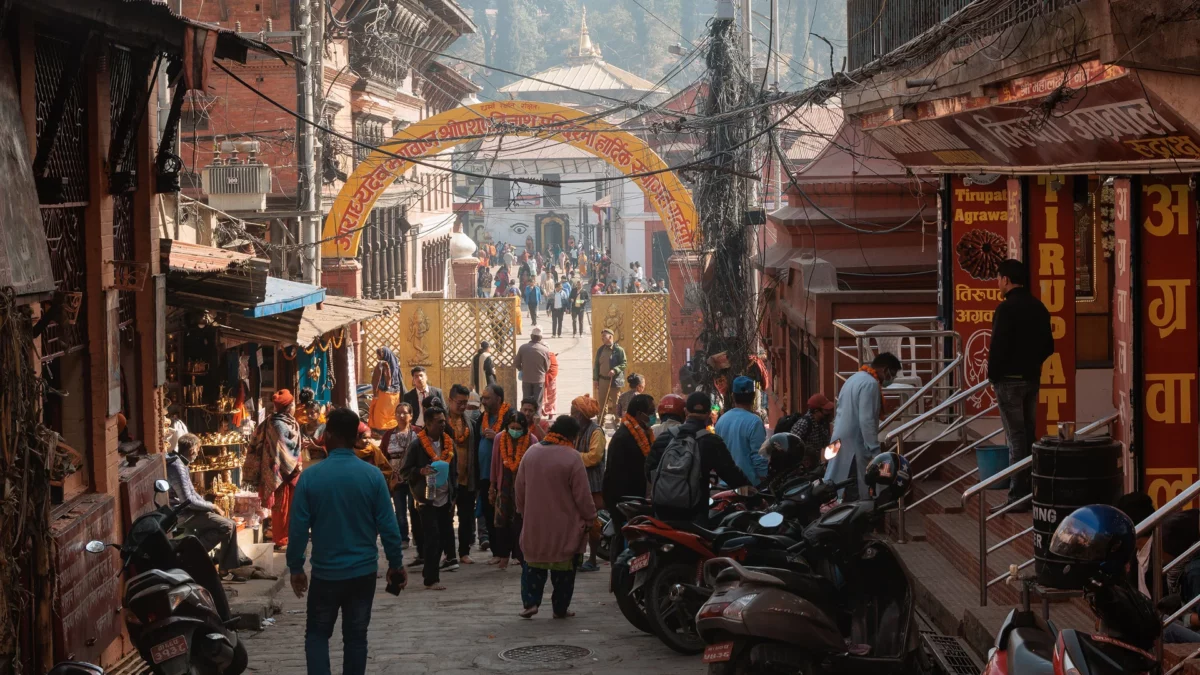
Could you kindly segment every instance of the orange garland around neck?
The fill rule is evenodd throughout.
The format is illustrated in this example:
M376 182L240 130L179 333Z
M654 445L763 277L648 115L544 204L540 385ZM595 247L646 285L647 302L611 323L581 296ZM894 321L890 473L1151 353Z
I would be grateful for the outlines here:
M454 455L454 448L453 441L450 435L443 432L442 439L442 452L439 457L426 431L423 428L418 434L418 438L426 453L432 461L441 461L450 462Z
M510 409L508 403L502 403L495 419L492 423L488 424L488 413L485 408L482 413L482 420L485 427L490 429L497 434L501 433L501 426Z
M546 445L557 445L573 447L573 443L561 435L553 432L547 434L542 443Z
M465 417L456 418L461 421L461 429L454 423L455 417L450 417L448 424L453 432L453 438L456 448L465 446L470 436L470 425L466 423Z
M870 365L864 365L860 367L860 371L867 372L878 381L881 381L879 376L876 370Z
M649 455L654 439L654 435L652 430L644 430L636 418L627 413L622 418L622 423L629 431L637 443L644 457Z
M499 451L504 467L515 474L519 467L524 455L530 446L531 440L530 434L527 431L520 439L514 440L507 432L499 439Z

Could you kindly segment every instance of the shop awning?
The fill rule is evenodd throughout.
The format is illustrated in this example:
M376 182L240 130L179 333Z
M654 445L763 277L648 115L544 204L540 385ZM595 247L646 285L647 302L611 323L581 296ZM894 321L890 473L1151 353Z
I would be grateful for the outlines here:
M243 311L244 316L256 318L265 317L303 308L323 301L326 296L325 288L269 276L266 280L265 295L264 300Z
M209 309L221 311L239 312L263 302L266 296L268 273L268 261L241 252L160 238L160 257L163 268L167 271L168 304L176 307Z
M322 336L357 322L365 321L398 310L399 302L391 301L361 299L336 296L327 296L322 302L277 314L255 318L230 314L223 323L224 333L252 340L277 343L284 346L293 344L307 346Z

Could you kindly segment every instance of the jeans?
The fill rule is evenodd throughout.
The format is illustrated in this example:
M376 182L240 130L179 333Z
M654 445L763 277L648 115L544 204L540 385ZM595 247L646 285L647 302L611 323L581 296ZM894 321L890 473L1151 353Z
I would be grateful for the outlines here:
M407 485L402 483L397 485L392 491L392 498L399 528L402 536L402 540L406 542L410 541L409 524L409 512L413 505L411 494Z
M1031 445L1037 437L1036 430L1037 406L1039 383L1020 380L1007 380L993 383L993 388L996 394L1001 422L1009 445L1010 466L1031 455ZM1027 469L1011 477L1008 501L1013 502L1026 496L1031 492L1030 473Z
M537 324L537 307L536 303L532 304L527 303L527 307L530 315L532 324L536 326Z
M541 409L544 404L544 393L545 389L544 382L534 383L522 382L522 394L523 398L532 398L537 400L537 409Z
M1200 643L1200 634L1186 627L1177 621L1173 621L1165 626L1163 630L1163 640L1164 644L1181 644Z
M522 561L521 594L524 608L540 607L542 601L547 578L552 582L553 588L551 600L554 616L565 616L569 608L572 599L579 560L577 557L572 563L572 569L568 571L553 571L531 567Z
M459 557L468 555L471 547L475 540L476 510L476 491L467 490L460 485L456 497L456 506L458 521L458 540L459 546L458 553Z
M422 525L424 541L423 558L424 556L423 581L427 587L440 582L440 568L442 556L452 561L456 560L452 519L452 502L441 506L426 505L419 510Z
M222 572L239 567L240 551L237 542L237 529L233 521L214 512L198 511L189 511L179 520L179 526L195 535L206 551L210 552L219 545L221 549L219 557L219 568Z
M582 335L584 334L584 310L582 309L572 311L572 324L573 336L577 334Z
M563 325L566 308L557 308L552 310L552 335L561 337L563 330Z
M313 576L308 594L305 639L305 652L308 675L331 675L329 643L340 610L342 614L343 658L343 675L362 675L366 672L368 649L367 636L376 586L376 574L372 574L346 580L328 581Z

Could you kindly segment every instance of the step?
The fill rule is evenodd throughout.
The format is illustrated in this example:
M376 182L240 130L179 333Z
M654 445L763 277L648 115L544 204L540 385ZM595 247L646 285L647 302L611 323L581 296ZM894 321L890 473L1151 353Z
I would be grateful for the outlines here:
M1200 647L1200 645L1192 644L1166 644L1164 648L1163 660L1164 672L1174 667L1182 660L1186 658L1194 651ZM1183 675L1200 675L1200 657L1189 662L1176 673Z
M958 567L945 557L929 542L911 542L893 545L913 580L914 586L914 599L919 609L934 625L940 632L950 635L962 635L962 618L966 610L978 604L978 594L975 586Z

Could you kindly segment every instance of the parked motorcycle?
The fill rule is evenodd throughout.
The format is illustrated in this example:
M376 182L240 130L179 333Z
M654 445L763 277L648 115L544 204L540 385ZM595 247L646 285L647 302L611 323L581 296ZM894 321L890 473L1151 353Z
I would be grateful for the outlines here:
M624 547L621 553L613 560L610 581L610 591L614 594L619 609L624 617L636 628L647 633L653 632L646 618L643 590L633 588L634 577L629 570L630 562L635 555L633 551ZM652 508L648 499L630 497L616 505L627 521L639 516L648 515ZM610 519L607 528L612 530L613 541L617 537L615 522Z
M57 664L49 671L47 675L104 675L104 670L100 667L96 665L84 662L74 661L65 661Z
M873 529L906 491L910 478L907 461L893 453L882 453L865 470L875 500L836 505L804 530L802 540L787 550L810 566L748 567L728 557L705 562L704 578L715 590L697 614L697 630L705 641L704 660L712 674L784 673L795 674L869 672L880 675L916 675L930 670L915 620L911 576L888 542L871 534ZM775 513L762 516L776 523Z
M174 507L165 505L134 520L120 549L123 564L121 572L128 577L123 601L126 625L132 642L155 675L240 675L249 664L245 644L239 640L226 596L215 568L203 546L194 536L169 537L185 504ZM111 544L92 540L85 548L91 554L103 553ZM155 482L156 494L169 493L168 481L159 480Z

